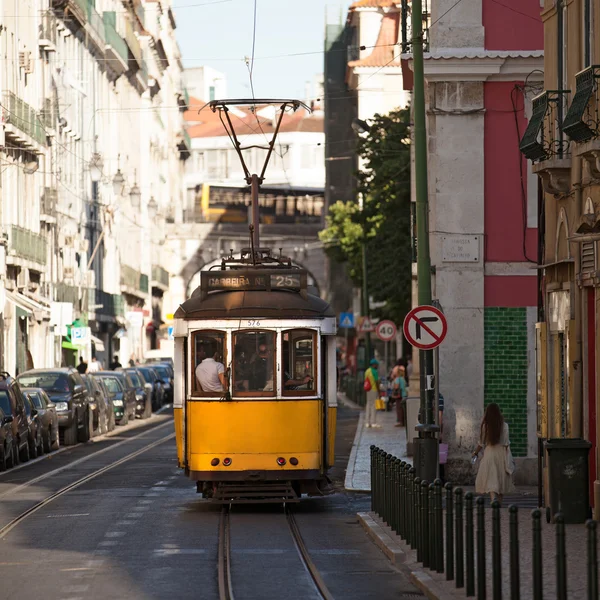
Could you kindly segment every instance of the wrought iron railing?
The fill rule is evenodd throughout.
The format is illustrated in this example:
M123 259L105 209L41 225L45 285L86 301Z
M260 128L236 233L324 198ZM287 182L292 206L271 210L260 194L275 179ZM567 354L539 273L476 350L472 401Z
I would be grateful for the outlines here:
M96 11L95 4L95 0L87 0L86 14L90 28L91 27L92 31L97 38L96 41L103 51L105 42L105 30L103 17Z
M121 274L120 279L121 285L127 286L129 288L137 290L140 290L141 277L141 273L135 269L125 264L121 264Z
M9 247L13 254L21 258L35 262L44 266L47 261L47 241L45 237L32 231L23 228L18 226L12 226L10 230L11 233L10 238Z
M169 285L169 273L163 268L157 265L152 265L152 280L166 287L170 286Z
M5 123L12 125L27 135L41 145L46 145L46 136L37 111L32 107L21 99L13 91L3 91L3 105L4 119Z
M563 131L573 142L584 142L600 136L600 98L598 82L600 78L600 65L595 65L587 68L576 75L576 92L563 123Z
M90 291L90 299L93 298L93 303L96 307L92 310L99 314L111 317L123 317L125 312L124 307L124 300L121 295L111 294L100 289L92 288Z
M53 99L49 98L45 98L43 103L43 107L39 114L39 118L42 126L47 129L56 129L57 124L59 116L58 105Z
M552 158L568 158L571 144L564 134L562 127L564 116L566 112L566 100L570 90L547 90L533 99L532 113L529 123L520 143L520 149L525 157L535 162Z
M103 16L106 45L112 47L117 54L123 59L126 64L128 64L129 56L127 45L115 28L115 12L104 12Z

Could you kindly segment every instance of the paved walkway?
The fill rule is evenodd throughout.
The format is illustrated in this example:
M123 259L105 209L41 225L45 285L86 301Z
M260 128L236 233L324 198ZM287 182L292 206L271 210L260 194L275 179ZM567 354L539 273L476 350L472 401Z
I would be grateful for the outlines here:
M362 491L367 492L371 490L370 471L370 446L375 445L394 455L412 464L412 459L406 455L406 428L396 428L396 411L387 412L377 411L377 424L381 425L381 428L365 428L364 419L365 415L364 410L360 416L356 434L347 469L345 484L345 488L350 491ZM352 405L341 393L338 397L341 403Z

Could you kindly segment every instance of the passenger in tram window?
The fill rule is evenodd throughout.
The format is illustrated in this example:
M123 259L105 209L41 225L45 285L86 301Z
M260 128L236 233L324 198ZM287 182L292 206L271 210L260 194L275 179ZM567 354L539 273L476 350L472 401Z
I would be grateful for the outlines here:
M206 358L197 366L195 371L198 382L203 392L222 392L227 391L227 383L225 375L225 368L220 354L216 351L212 358L210 357Z
M244 348L241 344L236 344L234 352L234 389L237 391L248 391L249 389L251 375L249 362L248 362Z
M292 371L293 368L290 363L289 342L284 339L283 344L283 359L284 381L284 390L300 390L298 389L308 390L312 389L310 385L313 380L312 376L309 374L309 370L305 367L305 376L298 378L294 378Z
M251 391L273 391L273 366L272 349L268 346L266 342L260 342L257 353L253 358L250 363L252 377L250 382L251 386Z

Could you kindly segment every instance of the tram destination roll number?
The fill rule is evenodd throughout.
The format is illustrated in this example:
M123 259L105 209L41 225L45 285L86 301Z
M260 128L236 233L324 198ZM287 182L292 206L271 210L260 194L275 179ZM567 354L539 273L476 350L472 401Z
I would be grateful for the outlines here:
M306 290L306 274L301 271L283 271L273 272L263 270L259 271L230 271L221 272L203 272L201 281L204 294L215 291L264 291L279 290L302 291Z

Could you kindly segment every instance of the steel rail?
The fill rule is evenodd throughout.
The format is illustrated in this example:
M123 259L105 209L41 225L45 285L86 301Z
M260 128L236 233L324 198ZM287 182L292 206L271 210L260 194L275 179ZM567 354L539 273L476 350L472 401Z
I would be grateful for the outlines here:
M222 508L219 526L218 557L218 576L219 600L234 600L233 589L231 579L230 541L230 530L229 507L225 506Z
M311 558L294 516L289 506L285 506L285 515L298 553L305 567L313 581L316 588L323 600L334 600L332 595L328 589L320 573Z
M27 518L45 506L61 496L116 467L121 465L165 442L175 437L175 432L171 434L151 443L127 456L105 466L87 475L55 492L22 513L0 529L0 540L4 538L8 533Z
M173 420L169 419L168 421L152 427L140 433L129 438L124 439L114 444L98 450L67 464L42 474L0 494L0 499L14 494L32 485L49 478L71 468L95 458L120 446L140 438L152 432L160 429L168 425L173 426ZM13 471L9 470L2 473L2 475L10 475ZM77 443L77 446L65 447L68 450L81 445ZM53 454L49 454L48 457L54 456ZM4 482L0 478L0 483Z

